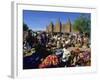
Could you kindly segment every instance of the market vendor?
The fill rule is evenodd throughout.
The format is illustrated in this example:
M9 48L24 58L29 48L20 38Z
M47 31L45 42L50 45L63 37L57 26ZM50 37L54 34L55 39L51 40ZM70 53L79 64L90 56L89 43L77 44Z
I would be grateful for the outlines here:
M63 49L62 62L64 67L66 65L69 58L70 55L71 57L71 54L69 50L68 49L68 45L65 45L65 47Z

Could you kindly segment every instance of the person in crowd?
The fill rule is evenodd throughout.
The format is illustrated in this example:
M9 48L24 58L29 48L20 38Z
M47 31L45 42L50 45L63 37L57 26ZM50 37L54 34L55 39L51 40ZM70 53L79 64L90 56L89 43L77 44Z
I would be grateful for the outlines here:
M28 36L26 37L26 41L29 47L32 48L33 46L34 35L33 37L32 35L32 31L30 29L28 32Z
M89 46L89 38L87 34L85 32L83 35L83 46L81 47L86 48L90 47Z
M36 68L38 66L39 68L58 67L68 67L79 66L83 66L90 65L91 61L90 59L91 59L90 51L85 51L85 49L90 48L89 45L90 47L90 39L87 34L81 33L83 34L76 33L70 34L72 33L64 34L60 34L56 33L56 34L44 32L34 32L34 35L32 30L29 30L27 33L27 37L26 35L23 41L23 49L24 49L23 51L25 54L32 50L34 48L36 52L30 57L34 60L33 63L36 64ZM35 60L39 62L40 63L35 63ZM81 47L83 50L84 51L81 51Z
M67 62L69 58L70 55L71 57L71 54L69 50L68 49L68 45L65 45L64 49L63 47L63 51L62 60L63 66L66 66Z
M47 39L46 33L44 31L41 35L41 45L44 47L46 47Z

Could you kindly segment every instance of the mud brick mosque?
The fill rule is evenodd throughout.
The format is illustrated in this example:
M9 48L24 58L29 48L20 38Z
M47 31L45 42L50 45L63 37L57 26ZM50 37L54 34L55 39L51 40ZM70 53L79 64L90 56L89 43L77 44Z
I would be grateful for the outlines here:
M46 32L51 33L66 33L75 32L75 29L74 31L73 26L69 18L68 19L65 24L61 23L61 22L59 18L55 25L54 26L53 22L49 22L51 23L46 27Z

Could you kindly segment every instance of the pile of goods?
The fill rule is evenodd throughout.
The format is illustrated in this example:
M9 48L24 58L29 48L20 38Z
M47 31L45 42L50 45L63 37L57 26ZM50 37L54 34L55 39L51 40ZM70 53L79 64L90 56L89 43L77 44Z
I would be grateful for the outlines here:
M39 68L48 68L54 66L52 67L56 67L59 63L58 57L57 56L53 54L54 55L50 55L45 58L39 66Z
M79 49L75 49L77 50L74 50L74 56L75 54L73 61L75 66L90 66L91 64L91 54L89 50L85 50L83 51Z

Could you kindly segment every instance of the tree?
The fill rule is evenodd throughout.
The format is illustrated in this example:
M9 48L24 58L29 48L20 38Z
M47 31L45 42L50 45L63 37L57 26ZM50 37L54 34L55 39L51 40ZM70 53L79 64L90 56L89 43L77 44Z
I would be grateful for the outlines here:
M89 36L90 34L91 26L90 28L91 24L91 23L89 15L83 14L81 16L76 19L73 25L75 31L79 31L80 33L84 33L83 32L88 34Z
M27 31L29 29L27 25L28 24L23 23L23 31Z

